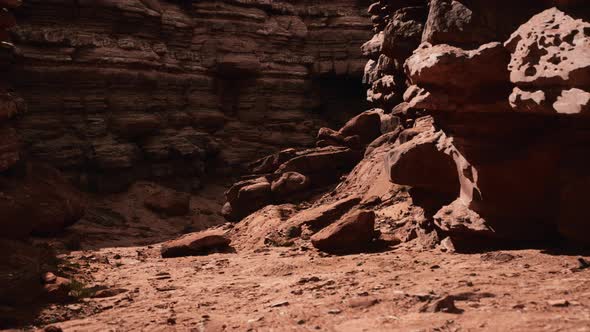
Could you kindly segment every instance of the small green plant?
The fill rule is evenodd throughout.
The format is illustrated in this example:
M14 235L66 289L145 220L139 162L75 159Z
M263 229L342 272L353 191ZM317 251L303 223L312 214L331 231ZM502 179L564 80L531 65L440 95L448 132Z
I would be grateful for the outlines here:
M70 290L69 295L74 298L79 299L91 297L95 294L96 290L92 288L88 288L84 283L74 279L72 279L70 285Z

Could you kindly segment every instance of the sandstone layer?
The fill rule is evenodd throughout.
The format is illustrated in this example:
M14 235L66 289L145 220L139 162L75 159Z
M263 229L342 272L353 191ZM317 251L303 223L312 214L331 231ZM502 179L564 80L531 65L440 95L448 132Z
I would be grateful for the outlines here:
M362 102L360 83L364 62L359 46L369 37L369 22L362 6L353 0L344 0L329 4L299 1L201 1L192 3L173 1L60 1L29 1L16 13L20 24L13 32L16 49L16 62L10 74L16 88L27 102L29 113L17 123L27 152L33 157L50 163L65 172L83 188L101 191L124 190L127 185L140 178L165 180L185 191L198 190L206 167L212 175L238 170L241 164L282 148L311 146L316 130L327 122L339 122L358 111Z

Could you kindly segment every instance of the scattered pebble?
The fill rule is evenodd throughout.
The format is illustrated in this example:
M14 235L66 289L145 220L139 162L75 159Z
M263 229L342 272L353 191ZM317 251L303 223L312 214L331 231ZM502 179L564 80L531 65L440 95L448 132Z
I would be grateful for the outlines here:
M559 299L557 300L549 300L548 303L550 306L557 307L566 307L570 305L570 302L564 299Z
M270 307L277 307L288 306L290 303L287 301L280 301L282 302L278 302L271 305Z

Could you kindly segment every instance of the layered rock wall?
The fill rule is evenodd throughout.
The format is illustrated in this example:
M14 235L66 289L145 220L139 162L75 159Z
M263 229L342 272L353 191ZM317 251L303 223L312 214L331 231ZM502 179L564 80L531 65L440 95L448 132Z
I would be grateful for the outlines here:
M34 158L50 162L64 171L85 188L100 190L115 190L138 178L196 178L186 189L197 188L206 164L216 160L213 170L220 171L287 146L307 146L313 144L313 133L327 121L340 121L359 109L360 78L364 62L359 47L368 37L368 19L364 14L365 3L349 0L328 4L306 1L218 1L180 2L130 0L122 1L29 1L18 11L19 27L12 31L17 48L16 63L11 73L16 88L28 103L29 113L19 121L18 126L27 152ZM339 93L349 90L345 97Z

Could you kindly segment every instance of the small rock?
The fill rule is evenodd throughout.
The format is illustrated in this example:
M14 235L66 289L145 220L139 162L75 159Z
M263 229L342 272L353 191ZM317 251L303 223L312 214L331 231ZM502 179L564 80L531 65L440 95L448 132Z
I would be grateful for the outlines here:
M70 304L72 305L67 305L66 308L72 311L77 312L78 312L82 310L82 306L79 304Z
M120 294L127 292L128 292L128 290L120 288L113 288L109 289L105 289L97 291L92 297L95 298L104 298L113 297Z
M448 295L429 303L421 308L419 312L435 313L440 312L458 314L462 313L463 311L455 306L455 297Z
M358 298L352 299L349 301L349 307L354 308L359 308L363 309L368 308L379 303L379 300L375 298L371 298L363 297L362 298Z
M49 326L45 327L43 331L46 332L63 332L62 328L61 328L57 326L51 325L53 326Z
M330 314L338 314L342 313L342 310L338 309L332 309L327 312Z
M585 269L590 268L590 262L586 261L583 257L579 257L578 260L579 266L579 270L581 270Z
M271 307L279 307L288 306L289 304L289 302L287 301L281 301L276 303L275 303L270 306Z
M62 302L66 301L70 299L70 295L69 294L71 290L71 281L68 279L60 277L56 277L52 282L45 285L44 290L45 294L50 302Z
M566 307L570 305L570 302L564 299L559 299L557 300L550 300L547 302L550 306L557 307Z
M55 282L57 279L56 275L51 272L47 272L42 276L42 280L44 284L50 284L55 283Z
M451 238L449 237L447 237L441 241L440 246L441 251L451 253L455 253L456 251L455 246Z
M320 280L321 279L315 276L311 276L313 277L305 278L306 277L301 278L298 282L299 284L303 284L313 282L319 282Z

